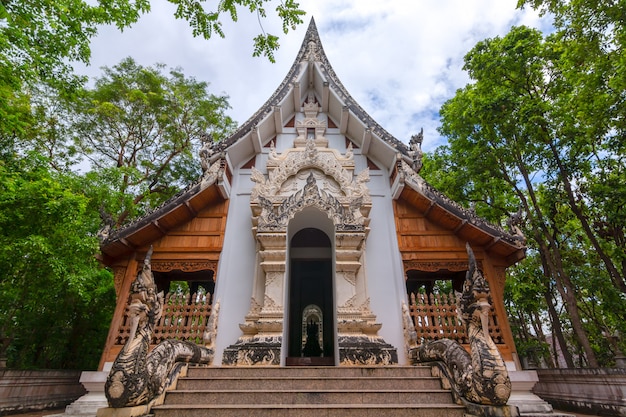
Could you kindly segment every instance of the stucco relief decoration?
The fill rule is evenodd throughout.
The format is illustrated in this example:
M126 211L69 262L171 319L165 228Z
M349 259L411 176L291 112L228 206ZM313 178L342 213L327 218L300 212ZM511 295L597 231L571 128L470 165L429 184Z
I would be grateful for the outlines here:
M317 157L318 155L318 151L315 145L315 141L312 139L310 139L306 141L305 153L305 157L308 159L313 159Z
M354 177L352 173L354 162L350 153L345 157L334 150L317 147L314 139L308 139L305 148L294 148L275 158L270 155L267 177L257 169L253 168L251 178L255 185L252 191L251 200L253 215L258 218L257 225L259 230L284 230L288 222L296 213L309 206L314 206L327 213L339 230L365 230L367 223L366 219L371 205L371 198L366 184L369 180L369 171L366 169ZM304 172L308 172L303 186L299 186Z
M222 175L224 171L225 163L225 159L219 159L209 165L207 169L203 169L203 174L201 182L202 187L205 188L215 183ZM209 160L204 162L205 165L209 163Z
M367 169L360 173L355 180L351 171L355 165L351 154L345 157L335 150L316 147L313 139L308 139L305 148L290 149L276 159L270 157L268 164L269 173L267 178L253 167L252 174L252 179L256 184L253 191L253 199L257 195L268 197L276 196L279 192L283 183L289 178L308 168L316 168L333 178L341 187L342 194L347 197L358 195L366 196L369 202L369 192L364 183L369 181L369 170Z
M163 292L158 293L151 267L152 246L150 247L143 264L131 286L128 310L130 333L127 341L115 360L105 383L105 394L111 408L118 408L148 405L148 407L162 395L166 388L170 387L180 373L185 363L210 364L213 358L214 350L188 341L169 339L162 342L150 351L150 343L154 329L163 311Z
M305 60L310 61L321 61L321 59L318 46L316 41L312 40L308 43L307 51L305 56Z
M213 304L211 313L208 320L207 325L203 334L203 341L206 347L212 349L214 348L217 332L217 328L218 318L220 306L220 300L216 300L218 301Z
M312 172L307 178L304 188L286 198L280 205L274 206L272 201L262 196L257 197L262 210L258 220L258 231L267 230L285 229L289 220L298 212L307 207L314 206L327 213L339 230L364 230L365 226L364 218L359 209L363 201L362 197L355 198L347 208L336 197L319 189Z
M264 311L269 312L275 311L279 312L282 311L282 306L278 305L275 301L275 300L270 297L266 294L265 295L263 309Z
M472 414L488 416L510 416L510 409L506 405L511 393L511 383L505 363L497 347L489 334L488 317L492 302L489 285L482 272L477 265L475 256L468 242L466 246L469 262L462 293L457 298L457 311L459 319L464 325L469 336L470 353L455 340L444 339L425 341L418 347L411 350L410 355L415 363L433 363L451 386L455 398L458 403L465 405Z
M418 337L415 329L415 325L411 317L410 312L405 300L402 300L402 305L401 305L403 320L403 330L405 341L405 345L406 351L410 354L411 349L417 348Z

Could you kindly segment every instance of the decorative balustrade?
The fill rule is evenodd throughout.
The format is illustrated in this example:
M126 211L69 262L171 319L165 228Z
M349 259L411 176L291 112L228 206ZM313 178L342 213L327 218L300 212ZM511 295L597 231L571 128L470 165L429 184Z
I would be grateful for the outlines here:
M201 344L206 326L211 313L212 303L212 297L210 293L202 294L183 294L174 292L168 293L165 297L163 311L162 315L154 330L151 344L157 344L164 340L169 339L187 340L196 343ZM130 329L127 309L119 329L115 342L116 345L124 345L129 337Z
M435 294L411 293L409 311L414 324L418 340L433 340L445 338L452 339L462 344L467 344L469 341L465 329L457 315L456 297L454 293L446 294ZM489 332L493 340L497 344L503 342L501 331L493 307L489 316Z
M202 343L202 337L211 313L212 301L212 294L190 294L170 293L165 297L163 315L154 330L152 344L156 344L167 339L188 340L195 343ZM458 318L456 311L456 298L454 294L433 294L411 293L409 311L414 324L418 340L432 340L446 338L456 340L462 344L469 343L464 327ZM503 343L501 331L493 308L489 320L489 332L495 343ZM115 342L116 345L125 345L129 335L129 325L128 316L126 311Z

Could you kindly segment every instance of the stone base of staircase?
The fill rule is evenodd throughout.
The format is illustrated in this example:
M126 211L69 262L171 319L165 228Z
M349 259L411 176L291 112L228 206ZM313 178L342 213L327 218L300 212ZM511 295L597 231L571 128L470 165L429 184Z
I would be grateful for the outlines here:
M449 390L443 390L439 379L431 376L430 367L410 367L390 366L383 367L189 367L187 376L179 379L176 389L168 392L163 405L156 406L151 410L155 417L234 416L272 416L325 417L329 416L390 417L400 416L423 417L464 417L465 407L454 404Z

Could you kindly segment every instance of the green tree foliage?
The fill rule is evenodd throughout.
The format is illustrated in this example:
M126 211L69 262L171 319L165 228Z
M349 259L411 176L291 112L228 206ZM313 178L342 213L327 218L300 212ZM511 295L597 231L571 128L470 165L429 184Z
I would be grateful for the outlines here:
M29 122L24 131L15 135L15 147L4 152L6 157L0 168L0 266L3 272L0 283L0 355L8 354L10 366L25 368L33 367L96 368L115 304L115 296L111 273L100 268L95 259L98 249L97 232L102 226L99 212L104 209L119 223L159 204L200 175L197 153L202 141L212 141L227 135L235 124L224 112L228 107L227 97L208 94L206 83L185 77L179 69L163 73L164 66L142 67L129 58L112 68L106 68L93 87L72 96L60 95L59 90L44 86L31 90L31 100L24 106ZM87 156L94 168L85 174L75 174L68 170L79 156Z
M525 231L529 239L529 261L541 266L543 277L538 282L543 288L544 306L557 340L563 344L567 335L560 334L563 318L557 311L557 305L565 307L574 342L574 351L581 347L587 365L596 366L611 357L605 353L610 349L601 331L613 331L621 326L616 320L626 312L623 263L626 247L597 224L605 222L618 229L624 225L607 220L607 213L597 208L609 205L608 196L600 195L600 187L608 193L605 177L614 178L612 196L624 202L623 150L615 144L616 125L609 114L598 124L599 111L592 117L578 115L585 112L580 101L574 102L580 87L577 68L573 67L571 45L563 40L563 33L556 33L546 38L538 31L516 26L508 35L479 42L465 57L465 68L474 82L459 91L443 107L441 132L449 138L449 145L439 149L427 159L424 171L433 184L449 192L453 197L475 206L476 212L499 224L520 205L526 221ZM620 218L623 207L613 201L610 219ZM511 291L511 298L520 301L519 289ZM528 330L541 341L540 328ZM608 91L599 87L594 93L603 97ZM592 322L603 317L601 329ZM538 319L527 316L528 326ZM574 365L571 357L567 364Z
M72 73L72 62L89 63L90 42L100 25L114 25L122 31L150 10L151 0L2 0L0 4L0 271L0 356L9 355L9 366L24 368L40 367L95 368L99 358L115 301L111 273L99 268L95 260L98 248L96 234L102 224L97 212L103 207L120 222L160 203L191 178L197 178L199 164L191 162L201 139L212 140L225 134L233 127L232 121L223 114L228 105L226 98L207 94L207 84L185 77L178 69L162 75L162 66L142 68L129 59L108 70L93 90L83 91L85 79ZM208 39L215 34L223 37L222 20L230 18L236 21L238 8L258 14L260 26L269 13L275 13L281 21L283 33L301 23L304 13L293 0L280 1L274 11L268 10L269 0L221 0L217 3L198 0L169 0L178 6L174 17L188 20L194 35ZM254 55L263 55L273 61L273 53L278 46L278 37L265 32L261 25L262 34L255 38ZM81 176L69 172L83 153L93 162L93 170Z
M104 75L97 79L94 88L85 92L76 109L72 129L75 134L73 147L88 158L101 178L107 178L111 189L121 197L114 202L110 201L107 209L117 224L161 203L198 177L201 172L197 154L203 141L212 141L227 136L235 127L233 120L224 113L229 108L227 97L208 94L208 83L185 77L179 69L171 70L168 75L163 74L164 66L144 67L127 58L112 68L103 68ZM120 200L121 206L111 207Z
M222 21L222 15L227 14L235 23L238 19L238 7L247 8L249 12L256 13L259 19L268 17L266 5L271 0L220 0L214 10L207 10L204 6L206 0L167 0L178 6L174 16L188 21L194 36L201 36L208 40L214 34L225 38ZM302 18L306 13L299 8L299 4L293 0L285 0L279 2L275 9L276 15L282 20L282 30L286 35L290 29L294 31L298 24L303 23ZM262 32L254 38L254 56L266 56L271 62L275 62L274 53L279 47L279 37L265 32L261 26Z
M159 204L200 175L197 153L202 141L212 141L227 135L235 124L224 112L228 107L227 97L208 94L207 84L185 76L177 69L164 74L164 66L142 67L129 58L112 68L106 68L94 87L70 96L60 94L59 90L44 86L33 89L25 110L29 123L22 133L15 135L15 148L7 149L5 162L0 166L0 268L3 272L0 284L0 338L3 342L0 355L8 354L10 366L24 368L37 367L94 369L97 365L115 303L112 275L99 267L95 257L98 251L97 231L102 227L100 213L103 208L119 223ZM79 155L89 158L93 169L82 175L68 171Z
M550 352L551 347L544 331L544 324L553 321L549 315L549 307L546 301L552 299L551 288L541 271L541 263L538 252L529 250L525 261L518 264L509 270L508 280L505 290L504 299L516 346L519 355L525 362L525 366L548 367L554 367L554 361ZM550 293L546 298L546 291ZM560 324L557 317L556 323Z
M559 69L563 80L558 97L554 98L557 105L554 115L559 124L558 136L560 145L569 151L555 164L564 177L569 176L575 187L564 182L564 191L590 242L598 253L615 286L626 294L626 208L621 202L626 201L626 142L623 138L626 134L626 43L626 4L622 1L599 0L595 1L519 0L519 6L529 5L544 13L548 12L555 16L556 35L561 52Z
M96 368L105 338L115 301L111 273L100 269L95 259L98 249L95 233L100 224L96 213L90 210L88 196L84 194L82 181L77 176L50 171L48 162L36 155L18 160L11 160L0 163L0 268L0 336L7 354L10 366L25 368L33 367L56 368Z
M90 57L90 39L97 34L98 25L111 24L122 30L137 22L141 15L150 11L150 0L110 0L97 2L82 0L34 0L28 1L6 0L0 3L0 48L2 52L0 64L0 74L3 79L22 80L35 80L49 82L67 81L72 79L71 69L66 59L88 63ZM243 7L263 18L267 17L266 5L271 0L221 0L215 4L200 0L168 0L177 6L175 17L189 22L194 36L201 36L209 40L214 33L224 38L222 22L225 14L237 22L237 8ZM302 23L302 17L305 13L294 0L283 0L276 6L275 13L281 20L284 33ZM255 48L260 52L256 55L264 55L271 59L278 45L276 36L264 33L255 39Z
M151 0L28 0L3 0L0 4L0 140L0 151L13 150L15 138L20 138L30 127L30 102L31 90L42 84L57 89L63 94L72 94L80 89L84 80L72 73L71 62L88 63L91 55L90 41L97 33L98 26L110 24L122 30L137 22L141 15L150 12ZM174 18L188 20L194 35L209 39L215 34L224 38L223 22L226 17L236 21L238 8L242 8L258 15L260 25L268 13L267 5L271 0L221 0L217 2L208 2L204 0L168 0L177 6ZM281 20L284 33L300 24L305 13L294 0L284 0L279 2L273 11ZM278 36L268 33L260 26L262 33L254 38L254 56L267 56L273 63L275 50L279 47Z
M136 21L140 14L149 11L149 0L117 0L95 3L82 0L36 0L30 1L8 0L0 2L0 75L0 130L1 148L10 149L14 146L13 140L21 137L30 126L29 110L30 89L39 84L51 85L69 93L80 85L80 78L73 75L69 61L89 62L90 53L89 41L97 32L97 26L104 24L115 24L121 29Z

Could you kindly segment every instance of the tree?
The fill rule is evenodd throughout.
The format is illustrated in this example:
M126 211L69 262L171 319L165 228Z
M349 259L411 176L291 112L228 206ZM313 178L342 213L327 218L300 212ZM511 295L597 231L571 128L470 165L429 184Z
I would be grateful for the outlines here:
M112 68L103 68L104 75L96 80L95 87L87 91L77 106L73 129L76 133L73 146L85 155L102 178L108 178L112 189L121 197L122 206L108 208L118 224L159 204L196 179L200 173L200 166L197 162L197 154L203 141L213 141L226 136L236 125L224 112L228 107L227 97L208 94L208 83L185 77L179 69L170 70L169 75L161 73L165 66L144 67L127 58Z
M538 366L554 367L559 358L553 357L550 351L557 352L549 343L544 332L545 323L550 323L551 327L560 326L559 320L553 315L557 312L549 309L552 298L550 287L546 286L545 277L541 272L541 266L538 253L534 251L528 251L526 260L511 268L505 288L504 298L513 331L515 342L519 356L533 362ZM561 327L553 331L564 354L569 366L573 367L573 362L567 348Z
M623 139L626 133L626 73L623 68L626 63L626 9L623 1L600 0L596 1L518 0L518 8L528 4L543 13L552 13L555 18L556 35L563 51L560 68L569 88L561 91L558 102L561 122L565 129L561 129L559 138L573 153L555 161L564 178L571 178L563 184L570 204L588 238L602 260L614 284L621 292L626 293L626 209L620 202L626 200L626 144ZM588 164L592 169L586 170L584 178L577 174L580 164L571 164L572 159Z
M3 78L12 73L11 78L19 80L36 80L54 83L67 78L71 71L66 59L88 63L90 56L89 40L96 34L98 25L113 24L121 30L137 22L141 15L150 11L150 0L114 0L93 2L82 0L33 0L26 2L18 0L5 0L0 5L0 48L3 52L0 64ZM237 22L238 7L242 7L259 16L259 20L267 16L266 5L270 0L220 0L214 10L208 10L203 0L168 0L177 6L175 17L189 21L193 35L209 39L215 34L224 38L222 22L225 14ZM284 0L276 6L275 13L281 20L284 34L302 23L302 17L305 13L294 0ZM274 52L278 47L278 37L264 32L255 38L255 56L265 55L272 61Z
M100 0L96 2L85 0L5 0L0 3L0 88L0 150L14 148L13 140L28 128L30 90L40 84L58 89L64 94L72 94L81 87L84 80L72 73L71 61L89 63L90 41L100 25L111 24L122 30L136 22L141 15L150 11L150 0ZM222 22L226 15L236 22L238 8L243 8L259 16L259 22L269 14L266 5L271 0L220 0L212 11L203 0L168 0L178 6L174 17L189 21L193 35L210 39L214 34L225 37ZM302 17L305 13L294 0L284 0L277 5L274 11L281 21L284 34L302 23ZM279 46L277 36L264 31L261 25L262 34L254 38L254 56L265 56L273 62L273 53Z
M95 259L99 245L95 236L99 226L97 211L89 210L90 198L83 193L84 187L80 178L73 174L62 174L49 170L48 162L36 154L23 158L0 162L0 268L2 272L0 280L0 337L3 349L0 356L8 355L10 366L22 368L42 367L49 368L96 368L101 347L106 337L108 324L113 311L115 298L111 273L100 268Z
M477 211L491 215L493 221L500 222L504 214L515 211L501 204L499 216L494 202L511 203L511 192L522 207L528 226L529 245L539 252L547 289L554 285L568 313L573 332L590 366L598 366L595 345L581 308L588 285L581 276L581 269L569 269L569 263L581 257L588 259L589 264L598 265L593 258L597 254L603 265L602 272L596 274L601 280L612 279L617 289L621 292L620 277L614 266L620 259L616 253L624 250L592 228L595 199L586 190L597 184L598 167L609 167L603 160L621 157L608 145L613 141L611 128L581 129L581 118L572 117L571 97L577 84L570 69L568 46L558 33L545 39L538 31L518 26L503 38L488 39L479 43L465 56L465 68L475 82L458 91L443 107L441 132L449 138L449 146L438 150L431 166L460 168L451 182L459 187L454 193L477 204ZM624 305L616 311L603 310L607 314L623 314ZM600 300L611 298L604 285ZM550 298L546 290L546 302Z

